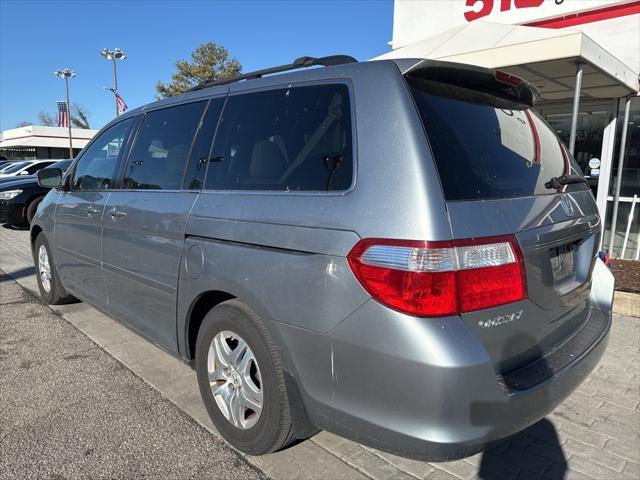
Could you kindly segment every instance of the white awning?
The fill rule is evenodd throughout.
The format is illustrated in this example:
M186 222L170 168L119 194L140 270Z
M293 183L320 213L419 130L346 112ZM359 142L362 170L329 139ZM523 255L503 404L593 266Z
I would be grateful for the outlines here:
M544 100L570 99L574 95L576 72L576 64L581 61L584 65L581 94L585 97L602 98L616 98L640 91L639 75L581 31L540 28L475 21L421 41L399 48L373 59L378 60L394 58L425 58L449 61L501 69L530 81L538 87Z
M54 127L30 125L26 126L4 131L2 140L0 142L0 149L26 147L32 148L35 147L68 148L69 144L68 129L63 127ZM72 128L71 130L73 145L74 148L83 148L97 132L97 130Z
M0 149L6 148L29 147L40 147L63 148L69 148L69 138L51 138L29 137L31 138L10 139L0 142ZM89 141L88 139L73 139L73 148L83 148Z

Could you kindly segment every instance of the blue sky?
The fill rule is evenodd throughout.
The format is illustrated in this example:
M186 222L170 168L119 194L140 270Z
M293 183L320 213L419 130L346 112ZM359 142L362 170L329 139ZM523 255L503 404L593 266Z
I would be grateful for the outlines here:
M103 48L122 48L128 59L118 63L119 92L131 108L154 100L156 82L169 80L176 60L189 58L192 50L203 42L211 41L225 46L241 63L245 71L286 63L301 55L319 56L344 52L363 60L388 51L392 33L393 0L343 1L334 0L314 1L295 0L281 1L186 1L166 0L144 1L34 1L0 0L0 130L14 128L19 121L38 123L38 114L42 109L54 113L57 100L64 100L64 81L54 76L53 70L69 67L79 75L71 81L71 101L88 107L92 127L99 128L114 117L113 96L102 88L113 84L112 67L98 52Z

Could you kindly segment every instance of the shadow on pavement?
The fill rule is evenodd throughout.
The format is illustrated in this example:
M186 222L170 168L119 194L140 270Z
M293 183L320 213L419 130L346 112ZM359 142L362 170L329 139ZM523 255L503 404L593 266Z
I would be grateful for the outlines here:
M568 469L567 463L555 428L549 420L544 419L507 440L490 448L483 453L479 471L478 478L485 480L496 480L505 478L502 474L512 475L515 471L526 472L517 478L533 479L538 478L548 480L563 480ZM536 453L532 453L524 446L532 442L532 437L531 433L534 429L538 449L545 449L545 458L553 462L551 466L543 465L535 465L537 457Z
M567 462L554 425L548 419L544 418L526 429L511 437L490 447L483 452L478 477L484 480L495 480L503 478L563 480L568 470ZM535 365L535 379L534 388L540 382L552 377L554 373L545 360L545 355L537 342L527 335L521 333L515 335L506 342L501 358L506 359L516 356L521 357L521 365ZM478 403L472 406L472 423L499 425L509 421L507 412L514 409L514 405L509 405L513 398L505 397L505 401L496 403ZM538 397L536 403L540 402L543 411L546 403L554 404L558 401L553 397L553 388L545 388L548 398ZM523 353L518 346L534 345ZM522 390L517 394L528 395L527 390ZM522 412L524 416L534 412Z
M27 231L29 230L29 226L19 226L7 224L3 224L2 227L6 229L12 230L23 231Z
M5 282L15 280L35 274L35 267L27 267L16 271L9 275L5 273L0 274L0 282Z

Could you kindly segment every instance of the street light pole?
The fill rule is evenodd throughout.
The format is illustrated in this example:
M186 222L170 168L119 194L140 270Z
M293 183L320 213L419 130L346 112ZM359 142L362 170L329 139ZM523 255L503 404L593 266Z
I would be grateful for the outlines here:
M114 81L114 94L116 113L116 117L119 117L118 97L119 93L118 89L117 74L116 60L124 60L126 57L125 53L119 48L115 48L113 51L105 48L100 51L101 55L107 59L112 61L113 65Z
M67 113L69 119L68 122L69 144L69 158L72 159L74 158L73 151L72 139L71 120L71 109L69 89L69 77L65 76L66 91Z
M115 56L112 60L113 64L114 82L116 95L114 95L115 102L116 116L117 117L119 117L119 111L117 95L118 95L118 89L117 74L116 61Z
M64 78L65 82L66 90L66 100L67 110L68 124L69 146L69 158L72 159L74 158L73 151L72 139L71 118L71 107L69 89L69 78L73 78L77 76L75 72L67 68L61 70L56 70L53 74L60 78Z

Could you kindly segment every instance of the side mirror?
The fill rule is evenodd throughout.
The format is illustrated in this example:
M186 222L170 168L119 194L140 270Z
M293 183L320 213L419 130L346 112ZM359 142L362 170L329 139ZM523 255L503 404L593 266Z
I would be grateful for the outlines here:
M17 175L21 176L25 175L29 175L29 172L25 170L22 171Z
M63 174L61 168L47 168L37 171L37 181L40 186L50 188L56 188L61 186L62 182Z

